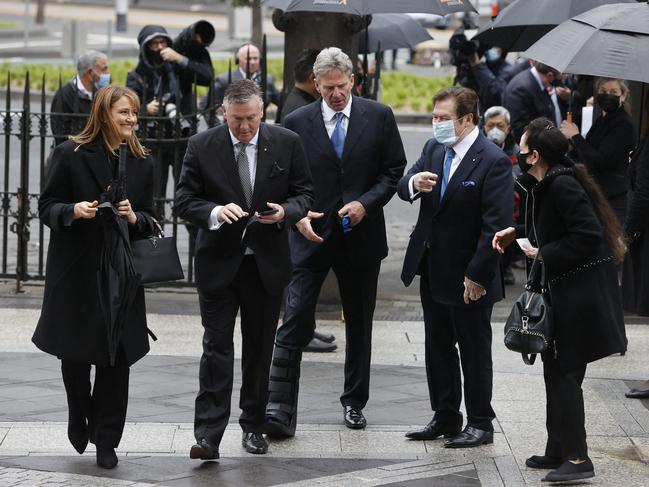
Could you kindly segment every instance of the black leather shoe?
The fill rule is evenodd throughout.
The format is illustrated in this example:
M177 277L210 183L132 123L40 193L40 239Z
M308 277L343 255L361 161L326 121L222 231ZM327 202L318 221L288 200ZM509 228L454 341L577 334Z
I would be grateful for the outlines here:
M575 464L570 461L566 461L558 468L548 473L542 480L544 482L562 482L573 481L591 478L595 476L593 464L588 457L583 463Z
M443 435L446 438L456 437L461 431L461 425L456 425L454 426L441 423L435 419L433 419L425 426L422 429L409 431L405 434L406 438L414 440L433 440Z
M642 399L649 398L649 390L645 390L632 388L624 394L627 398L631 398Z
M493 432L478 429L470 426L466 426L463 431L456 436L449 439L445 440L444 446L447 448L470 448L493 443Z
M351 406L344 406L344 422L347 427L353 429L363 429L367 426L367 422L363 414L361 409L355 408Z
M218 449L212 445L204 438L203 438L190 448L190 459L210 460L214 460L219 459L219 454Z
M560 467L562 463L562 459L557 457L535 455L526 459L525 463L529 468L540 469L556 469Z
M337 349L337 345L333 343L329 343L325 342L314 336L310 342L309 342L304 349L305 352L314 352L319 353L332 352Z
M88 444L88 430L85 417L82 413L74 414L71 410L69 414L67 434L70 442L79 454L83 454Z
M316 338L326 343L333 343L335 340L335 336L332 334L327 334L321 333L316 330L314 332L314 338Z
M268 444L262 433L254 432L243 432L242 445L248 453L255 454L263 454L267 453L268 449Z
M118 462L118 459L113 448L107 447L98 447L96 454L96 461L98 466L105 469L111 469L115 468Z

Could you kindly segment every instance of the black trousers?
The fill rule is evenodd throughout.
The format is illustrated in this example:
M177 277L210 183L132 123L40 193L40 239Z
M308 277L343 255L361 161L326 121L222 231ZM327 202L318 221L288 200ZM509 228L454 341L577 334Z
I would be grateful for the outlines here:
M277 332L276 345L292 350L301 350L312 340L315 327L315 310L322 285L330 269L334 271L338 282L345 319L346 347L344 391L340 398L341 405L363 409L369 397L372 327L373 317L376 301L377 284L380 267L380 261L368 267L354 267L344 261L336 261L331 264L318 267L295 267L289 284L283 322Z
M242 382L239 405L242 411L239 422L244 432L263 432L270 365L282 298L282 288L272 295L264 289L254 256L246 256L234 280L225 290L212 294L199 291L199 299L203 328L203 350L199 371L199 392L196 398L194 430L197 441L204 438L215 446L219 446L230 416L234 358L233 334L237 312L241 312L242 352Z
M548 434L545 455L565 460L583 459L587 458L588 454L586 439L584 405L583 394L581 388L586 371L586 365L575 370L564 372L551 354L544 354L543 359L544 378L546 387L546 426Z
M420 281L420 294L424 314L426 370L431 406L435 413L435 418L442 423L453 425L462 423L462 415L460 411L462 396L461 371L464 376L464 396L467 415L467 425L486 431L493 431L492 420L496 417L491 405L493 381L493 374L491 348L492 340L491 318L492 306L477 307L471 306L450 306L437 303L432 299L427 272L423 272Z
M83 415L87 419L89 438L97 447L104 447L117 448L121 439L126 419L128 400L129 376L130 368L124 362L124 358L119 356L115 367L105 366L95 366L95 381L91 391L90 373L92 364L75 362L67 359L61 359L61 365L62 375L67 397L68 407L71 415Z

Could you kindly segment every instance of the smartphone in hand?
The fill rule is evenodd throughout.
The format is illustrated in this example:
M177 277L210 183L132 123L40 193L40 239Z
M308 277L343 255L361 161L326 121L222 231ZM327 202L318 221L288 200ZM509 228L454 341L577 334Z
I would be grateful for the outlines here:
M270 208L270 209L257 212L259 216L263 216L262 217L266 216L270 216L275 214L278 213L278 209L274 208Z

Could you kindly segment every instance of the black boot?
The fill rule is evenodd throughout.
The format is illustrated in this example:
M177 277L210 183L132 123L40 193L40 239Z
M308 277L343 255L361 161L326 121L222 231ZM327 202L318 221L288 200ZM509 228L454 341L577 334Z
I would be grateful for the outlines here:
M294 437L296 428L300 367L302 351L292 351L276 345L274 351L273 359L270 372L268 401L266 409L266 432L270 437L281 438Z

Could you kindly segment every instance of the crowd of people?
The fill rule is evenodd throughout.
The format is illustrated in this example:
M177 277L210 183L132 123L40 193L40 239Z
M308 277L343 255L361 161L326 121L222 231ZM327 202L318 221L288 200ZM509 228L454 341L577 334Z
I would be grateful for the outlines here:
M57 92L52 107L56 141L39 205L41 221L51 229L43 310L33 340L39 348L60 358L69 409L68 437L80 454L90 441L97 445L97 465L113 469L126 415L129 367L149 351L142 288L137 292L116 345L106 339L106 322L96 275L107 235L107 203L132 241L154 233L154 196L165 192L170 165L175 183L175 212L195 229L196 286L204 330L191 459L219 459L219 446L230 417L235 317L241 313L242 352L241 425L243 449L252 454L267 453L269 439L296 435L302 352L334 350L333 337L316 332L315 308L325 277L333 270L340 290L346 338L343 390L340 397L343 424L355 430L367 427L363 411L370 395L372 325L381 262L388 254L384 207L396 193L407 204L420 200L417 222L410 238L400 278L409 287L417 275L424 318L427 383L433 417L429 423L405 435L412 440L444 439L445 448L472 448L493 442L492 309L504 296L504 284L514 284L512 266L519 262L540 264L548 284L557 330L542 357L547 399L547 440L544 453L527 458L529 468L550 469L547 481L577 480L595 475L587 449L582 385L588 363L627 349L623 309L649 316L646 272L649 244L645 234L649 220L649 102L641 108L645 115L640 140L629 112L630 90L625 80L602 78L588 84L535 61L509 65L506 52L495 48L470 60L476 88L450 87L433 94L432 136L410 169L392 109L354 94L355 62L337 47L303 51L295 64L295 84L283 104L270 76L262 84L258 48L247 42L236 51L237 68L215 78L207 49L214 31L197 22L173 40L162 26L146 25L139 34L140 59L123 88L109 84L108 58L93 51L80 57L76 77ZM196 114L194 84L211 86L200 105L221 104L225 123L200 132L173 149L153 134L172 130L175 113ZM588 132L581 134L581 106L592 103L599 114ZM113 190L122 173L117 155L121 143L127 146L125 194ZM280 124L263 123L264 101L281 105ZM147 127L141 142L135 131L139 115L168 118ZM61 113L89 114L79 133ZM649 381L628 392L628 397L649 398ZM515 250L515 238L528 238L530 246ZM96 366L95 385L90 387L90 365ZM464 395L466 418L459 409ZM181 150L182 165L172 155Z

